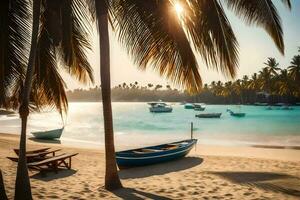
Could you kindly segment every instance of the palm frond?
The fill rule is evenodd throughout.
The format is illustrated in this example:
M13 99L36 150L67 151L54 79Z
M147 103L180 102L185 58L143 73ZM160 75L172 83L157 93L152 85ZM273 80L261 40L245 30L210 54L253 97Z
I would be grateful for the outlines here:
M231 9L240 17L245 20L247 24L260 26L265 29L267 33L271 36L277 47L282 54L284 54L284 49L283 32L281 24L281 20L276 8L272 1L273 0L250 0L252 1L246 0L224 0L227 4L229 9ZM289 5L291 2L284 0L283 2Z
M176 84L180 86L183 86L193 92L199 91L202 85L202 81L199 74L197 62L185 33L176 14L173 6L169 1L161 0L146 0L140 1L130 0L126 1L120 0L111 1L110 9L111 17L117 32L119 40L128 51L135 63L139 65L141 69L145 69L151 66L162 75L168 78Z
M60 52L63 58L64 63L68 72L78 80L83 83L94 82L93 71L87 59L86 53L86 49L91 49L90 41L88 39L88 34L91 28L90 19L88 15L88 11L85 4L83 0L64 0L63 3L61 12L63 13L62 20L62 27L64 27L64 33L63 31L62 42Z
M12 93L12 88L10 87L14 85L24 73L24 67L27 59L28 53L27 47L28 47L30 35L29 28L29 17L27 13L29 13L29 2L26 0L4 0L0 2L0 69L0 107L8 107L12 105L7 102L8 97L10 97Z
M292 8L291 1L289 0L281 0L286 7L290 9Z
M83 83L94 82L93 71L87 59L86 53L86 49L91 49L90 43L88 37L88 33L90 32L91 28L90 18L89 18L87 5L85 4L85 0L45 0L43 4L44 11L42 14L42 21L48 33L49 41L54 48L55 46L58 55L63 64L62 66L74 77L79 81Z
M62 78L59 74L57 64L55 49L51 43L49 36L48 38L48 33L44 26L41 26L40 37L38 43L38 48L36 56L34 79L32 83L31 100L38 110L39 109L45 106L55 107L61 113L67 111L68 105L65 89L66 86Z
M187 12L184 18L185 25L188 32L195 46L195 48L200 54L208 66L214 68L223 72L226 76L234 77L236 73L236 69L238 68L238 43L234 33L222 7L218 0L195 0L188 3L184 4L185 10Z

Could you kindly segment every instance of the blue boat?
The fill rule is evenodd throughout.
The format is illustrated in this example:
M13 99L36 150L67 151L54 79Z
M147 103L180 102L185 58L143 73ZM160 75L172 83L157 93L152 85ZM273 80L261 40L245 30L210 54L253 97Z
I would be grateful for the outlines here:
M116 153L116 157L117 163L120 169L124 168L140 166L149 165L153 164L160 163L176 159L181 158L188 154L192 148L196 145L198 139L190 139L188 140L184 140L172 143L162 144L163 145L152 146L135 149L117 152Z
M246 113L238 112L233 112L232 110L228 109L227 108L227 112L229 112L231 116L238 117L245 117Z

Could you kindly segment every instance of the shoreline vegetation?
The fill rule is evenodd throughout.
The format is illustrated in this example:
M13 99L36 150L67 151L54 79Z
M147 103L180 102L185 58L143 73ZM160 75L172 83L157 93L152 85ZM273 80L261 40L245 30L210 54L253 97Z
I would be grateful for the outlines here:
M300 151L291 149L276 149L260 148L236 146L232 147L226 146L218 146L202 145L191 151L188 157L175 161L155 165L147 167L134 168L119 171L120 177L125 188L110 192L99 186L99 182L104 182L104 149L82 148L67 146L61 144L39 143L28 140L28 149L32 149L44 147L62 148L67 152L79 152L78 156L74 157L72 165L73 170L60 170L56 175L54 172L43 176L35 172L30 172L33 199L57 199L63 197L66 199L165 199L212 199L216 197L220 199L258 199L262 198L269 199L295 199L299 198L300 159ZM14 155L12 149L18 147L18 135L4 134L0 133L0 162L7 193L9 200L13 197L14 190L15 170L16 164L7 159L6 156ZM63 189L59 189L60 185L64 185Z
M123 83L113 87L111 91L112 101L119 102L145 102L161 100L168 102L200 102L210 104L244 104L267 103L271 105L278 103L295 104L300 102L300 55L295 55L291 61L291 65L285 69L277 67L280 65L275 58L268 58L264 65L266 66L259 71L250 76L245 75L242 79L238 79L235 81L228 81L224 83L220 81L213 81L209 84L204 84L202 91L198 94L190 95L187 91L183 91L173 88L169 85L164 86L159 84L156 85L151 83L143 86L138 83L137 81L133 83ZM82 102L86 101L91 102L96 102L101 101L101 86L95 86L94 88L84 89L76 89L72 91L67 91L67 96L70 102L78 101Z

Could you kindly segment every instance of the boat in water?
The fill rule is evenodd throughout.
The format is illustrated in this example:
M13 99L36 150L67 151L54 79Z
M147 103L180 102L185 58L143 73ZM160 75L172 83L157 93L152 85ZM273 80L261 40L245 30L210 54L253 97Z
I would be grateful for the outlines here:
M220 118L222 114L223 113L203 113L195 115L195 117L202 118Z
M227 109L227 112L229 112L231 116L238 117L245 117L246 113L240 112L234 112L230 109Z
M280 109L281 110L293 110L293 108L287 104L285 104L281 106Z
M206 107L202 104L194 104L194 110L197 111L204 111Z
M185 109L194 109L195 105L194 107L194 104L190 103L185 103L184 106Z
M59 139L61 136L64 129L64 126L63 128L51 130L44 131L32 132L30 133L37 139L43 139L48 140Z
M149 102L148 105L150 105L149 110L151 112L155 113L159 113L172 112L173 108L169 105L168 105L165 103L161 101L157 102Z
M173 160L181 158L188 154L192 148L196 145L198 139L191 139L187 140L184 140L176 142L158 145L128 150L116 152L116 159L118 166L120 169L124 168L140 166L155 164Z

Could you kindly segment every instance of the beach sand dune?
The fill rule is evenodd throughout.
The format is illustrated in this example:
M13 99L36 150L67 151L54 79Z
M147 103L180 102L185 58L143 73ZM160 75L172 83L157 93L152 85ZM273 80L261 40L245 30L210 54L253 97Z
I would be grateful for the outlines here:
M108 192L103 188L104 176L104 157L103 150L88 149L65 147L59 144L39 144L29 140L28 145L29 148L37 148L43 146L58 147L63 148L65 152L78 152L79 156L73 157L73 170L61 170L58 174L52 173L47 173L46 176L34 172L30 172L32 191L34 199L107 199L160 199L164 200L171 199L249 199L253 200L264 199L300 199L300 160L291 160L257 158L253 154L251 158L245 156L229 156L228 151L225 157L221 148L218 155L209 148L203 149L205 147L197 148L197 151L192 150L188 157L178 160L166 163L145 167L133 168L120 171L119 175L125 188L112 192ZM18 147L18 137L0 134L0 168L2 169L6 188L9 198L13 198L16 164L8 160L6 156L13 155L12 149ZM294 150L276 149L284 154L300 155L300 151ZM241 147L235 147L235 152L240 151L246 151ZM259 149L252 150L255 151L272 151L272 149ZM215 146L214 151L219 149ZM211 152L212 155L206 155Z

